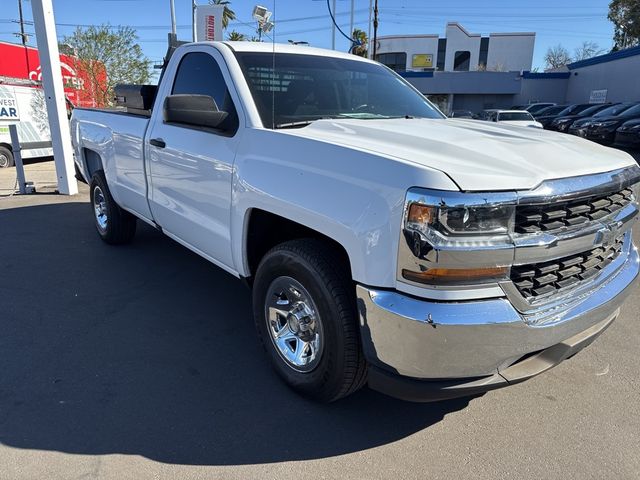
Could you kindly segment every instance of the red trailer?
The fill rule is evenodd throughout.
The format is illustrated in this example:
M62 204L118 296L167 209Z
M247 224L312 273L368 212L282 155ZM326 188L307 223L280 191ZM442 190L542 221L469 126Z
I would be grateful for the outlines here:
M80 63L74 56L60 54L61 72L66 96L73 105L81 107L102 107L104 96L95 91L106 82L106 72L103 65L98 64L96 77L96 81L91 81L90 74L79 67ZM36 48L0 41L0 76L41 81L41 69L38 52Z

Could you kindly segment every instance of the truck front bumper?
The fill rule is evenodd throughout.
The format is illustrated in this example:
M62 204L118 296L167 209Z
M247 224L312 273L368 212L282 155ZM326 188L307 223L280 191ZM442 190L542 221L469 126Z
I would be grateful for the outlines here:
M531 323L505 298L460 302L440 302L414 298L394 291L372 289L357 285L360 326L364 352L369 364L369 386L386 394L411 401L430 401L472 395L525 380L553 367L588 345L618 317L623 301L633 290L639 279L640 261L637 251L632 245L623 267L596 288L559 311L557 307L546 322Z

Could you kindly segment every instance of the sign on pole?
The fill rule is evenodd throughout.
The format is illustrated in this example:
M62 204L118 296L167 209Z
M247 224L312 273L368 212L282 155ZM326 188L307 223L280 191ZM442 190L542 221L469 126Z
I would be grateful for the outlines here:
M41 65L42 80L49 124L58 184L58 191L62 194L72 195L78 193L78 188L75 173L70 131L66 108L55 23L52 4L52 0L32 0L32 11Z
M195 8L195 25L196 41L220 41L224 39L223 34L222 19L224 10L224 6L218 5L196 5Z

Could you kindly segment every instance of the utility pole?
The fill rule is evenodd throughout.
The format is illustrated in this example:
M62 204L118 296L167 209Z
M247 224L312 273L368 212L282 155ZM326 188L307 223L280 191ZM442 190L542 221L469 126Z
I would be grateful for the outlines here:
M351 0L351 5L350 24L350 29L349 34L352 39L353 39L354 23L354 1L356 0Z
M21 37L21 41L23 46L26 46L28 41L28 34L25 33L24 24L23 12L22 7L22 0L18 0L19 16L20 30L20 34L16 35Z
M171 31L173 35L176 35L176 26L175 7L174 0L170 0L170 4L171 24Z
M373 26L374 30L373 41L373 52L372 59L374 59L375 61L377 50L377 40L378 18L378 0L375 0L374 7L374 15Z
M336 28L335 21L332 20L332 50L335 50L336 44ZM336 13L336 0L333 0L333 8L332 6L333 12L333 16L335 19Z
M195 42L196 40L196 0L192 0L192 41Z
M372 58L372 47L371 43L372 39L371 34L372 12L373 8L373 0L369 0L369 12L368 23L367 40L369 43L369 45L367 45L367 54L368 58Z

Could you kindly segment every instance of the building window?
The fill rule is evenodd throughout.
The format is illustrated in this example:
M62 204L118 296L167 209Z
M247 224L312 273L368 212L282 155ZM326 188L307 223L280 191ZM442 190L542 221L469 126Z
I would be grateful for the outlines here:
M456 51L454 58L454 71L469 71L470 67L470 51Z
M488 70L488 57L489 43L490 37L481 38L480 50L479 55L479 64L478 66L480 70Z
M398 72L402 72L406 70L407 54L403 52L398 53L385 53L376 55L376 60L381 63L385 65L393 70Z
M445 39L438 39L437 66L437 71L444 71L445 69L446 50L447 40Z

